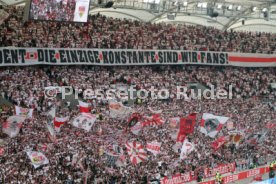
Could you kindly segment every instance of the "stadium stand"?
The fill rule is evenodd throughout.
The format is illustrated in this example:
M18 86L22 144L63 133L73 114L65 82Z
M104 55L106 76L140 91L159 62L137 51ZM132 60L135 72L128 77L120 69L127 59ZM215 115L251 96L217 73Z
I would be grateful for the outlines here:
M74 23L30 20L23 22L23 8L5 5L2 9L9 14L0 25L0 102L0 129L0 183L39 183L43 184L104 183L140 184L147 183L183 183L209 181L223 183L233 182L232 174L238 172L252 178L273 171L276 157L275 150L276 116L276 70L274 66L276 49L276 34L264 32L249 32L225 31L212 27L178 24L151 23L106 17L100 14L89 15L87 23ZM256 54L263 57L271 58L272 67L254 67L247 62L247 67L228 66L186 65L122 66L69 65L56 66L48 63L17 66L2 65L10 56L5 50L23 48L33 50L40 48L89 49L96 50L103 49L110 50L115 49L182 51L239 53L237 54ZM115 92L132 88L135 89L134 99L107 98L106 93L112 88ZM224 99L212 98L193 99L194 92L198 97L201 89L212 91L216 94L223 90L230 93ZM150 91L153 87L156 91L169 90L168 98L155 98L152 93L145 99L136 92L140 90ZM87 89L94 91L100 89L105 95L101 100L94 94L87 93ZM178 98L179 86L188 88L185 94Z

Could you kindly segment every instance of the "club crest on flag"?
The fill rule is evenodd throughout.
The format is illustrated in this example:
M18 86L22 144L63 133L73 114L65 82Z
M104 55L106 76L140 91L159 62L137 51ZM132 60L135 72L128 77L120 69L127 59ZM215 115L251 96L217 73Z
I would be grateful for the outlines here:
M200 132L201 132L207 136L214 138L217 134L222 128L224 124L228 121L229 118L227 117L220 116L216 116L212 114L208 113L204 113L201 121L200 128Z
M41 152L29 151L31 152L27 152L27 154L29 158L31 161L32 165L36 168L37 168L42 165L45 165L49 163L49 161L46 156L42 153Z
M85 6L79 6L79 16L82 17L84 15L85 11Z
M27 117L28 118L32 118L33 113L33 109L24 108L17 106L15 106L15 111L16 115L22 115Z
M209 133L215 131L219 124L219 121L217 119L213 118L211 119L207 119L205 122L205 128L208 135Z

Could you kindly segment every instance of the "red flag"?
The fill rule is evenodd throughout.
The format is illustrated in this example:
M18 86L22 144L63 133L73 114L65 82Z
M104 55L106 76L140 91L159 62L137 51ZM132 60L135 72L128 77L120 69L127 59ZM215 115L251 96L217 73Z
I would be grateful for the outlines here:
M186 118L181 118L180 120L179 131L177 136L177 140L175 141L179 142L183 142L184 141L186 136L185 131L185 126Z
M215 150L213 151L217 151L220 147L226 143L226 138L223 136L219 138L213 142L212 143L212 148Z
M196 113L191 113L190 115L184 118L182 118L180 119L180 123L179 130L177 138L177 142L182 142L184 141L187 134L190 134L194 132L194 128L196 121Z
M190 114L187 118L186 116L185 120L184 133L187 134L192 134L194 132L194 128L196 121L196 113L194 113Z

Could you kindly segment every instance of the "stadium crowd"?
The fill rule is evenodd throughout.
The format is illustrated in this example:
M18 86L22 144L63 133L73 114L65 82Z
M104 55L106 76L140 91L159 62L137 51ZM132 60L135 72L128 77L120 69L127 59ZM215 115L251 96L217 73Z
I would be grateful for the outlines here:
M127 68L121 67L112 68L102 67L43 67L1 68L1 82L0 86L2 96L20 106L35 108L34 118L25 122L19 135L12 139L6 138L5 152L1 159L1 167L8 183L43 183L82 182L86 176L88 183L94 182L99 183L143 183L179 173L186 173L193 170L196 176L204 176L203 169L207 167L211 168L221 164L236 162L237 166L241 163L245 165L239 168L245 168L262 165L270 162L275 156L275 146L273 142L275 135L275 129L268 129L264 125L275 122L275 111L263 102L263 96L275 99L275 92L269 87L269 83L275 82L276 77L275 69L256 69L205 67L199 67L191 66L183 68L177 67L131 67ZM64 86L70 85L80 92L87 88L109 88L115 84L136 85L138 89L142 88L147 89L152 85L157 89L167 88L174 93L177 85L187 85L191 82L199 82L207 85L214 84L217 90L231 84L233 85L233 99L217 100L183 100L172 98L161 100L146 99L139 103L135 103L132 107L135 111L145 115L150 115L149 107L158 110L162 110L162 117L168 122L159 126L147 127L138 135L124 131L127 124L127 119L112 119L108 113L108 105L105 101L97 100L92 101L93 107L92 112L102 116L95 124L91 132L86 132L74 127L69 123L65 125L57 136L57 142L53 143L48 137L48 133L45 129L45 113L53 105L57 106L57 116L69 116L71 121L79 112L78 108L67 104L57 98L49 100L44 95L44 87L57 85ZM199 132L197 123L194 134L187 136L189 140L194 143L196 148L186 159L179 161L179 150L175 149L177 129L171 127L169 119L175 117L183 117L192 112L197 112L197 122L199 122L203 113L206 112L229 117L234 124L234 129L243 132L242 142L236 147L230 143L214 153L211 145L213 139ZM143 144L150 141L156 140L162 143L161 153L155 156L148 152L148 159L137 166L130 163L124 145L125 141L137 140ZM44 152L50 162L47 166L34 170L24 150L28 149L37 150L40 144L46 144L48 149ZM127 161L126 167L109 166L106 157L102 152L108 150L108 146L115 143L124 149L124 155ZM77 166L72 165L73 155L77 153L81 155L81 160ZM228 135L228 130L225 126L218 136ZM257 134L265 135L265 137L253 138ZM6 110L9 115L13 115L12 109ZM240 84L239 78L244 78L244 84ZM1 118L1 124L6 120ZM86 175L86 170L90 172Z
M4 133L0 132L1 146L5 150L0 157L0 175L5 177L5 183L83 183L114 183L146 183L150 181L160 180L163 176L171 176L177 173L185 173L193 171L196 178L204 176L204 167L213 168L218 165L235 162L242 169L264 165L275 160L275 128L268 129L265 125L269 123L275 123L276 113L268 104L264 102L264 98L275 100L276 96L276 91L270 88L270 83L276 83L276 68L249 68L197 66L117 67L71 66L36 66L34 67L6 67L0 68L0 96L18 106L35 109L33 118L25 121L17 137L9 138ZM82 25L67 23L28 21L30 22L22 23L22 11L11 10L12 14L0 27L0 46L29 47L110 48L202 50L275 54L275 34L263 33L223 32L210 27L154 24L108 18L101 15L96 15L89 17L89 23ZM162 100L148 98L144 100L135 102L131 107L134 111L147 116L153 114L149 108L156 110L162 110L161 117L167 121L162 125L145 127L138 135L126 130L128 119L110 118L108 104L103 100L88 100L93 106L92 113L97 114L98 119L91 131L87 132L72 126L69 122L79 113L79 108L71 104L66 100L45 98L44 90L47 86L71 86L83 97L82 92L86 89L108 89L115 85L134 85L138 89L149 89L152 85L157 89L169 89L171 93L175 95L177 86L187 86L191 83L199 83L209 87L214 84L216 92L219 88L229 90L229 86L233 85L233 99L213 99L191 100L177 99L172 95L168 99ZM236 146L230 142L224 145L218 151L213 151L212 145L213 139L199 132L199 123L203 113L209 113L229 117L230 121L234 123L232 131L242 132L242 141ZM194 133L186 138L195 145L195 150L183 160L179 160L180 154L176 142L177 129L171 125L170 118L186 116L193 112L197 112L197 121ZM155 140L162 143L161 153L156 156L147 151L148 159L136 166L131 163L125 147L125 141L136 140L144 145L148 142ZM69 116L70 121L62 127L55 141L49 139L49 133L45 127L47 119L46 113L54 105L57 109L56 116ZM35 170L26 154L27 150L43 150L50 163ZM105 153L112 144L116 144L123 149L123 159L127 162L120 165L110 165ZM6 106L2 109L0 123L2 127L7 117L14 114L13 107ZM219 132L217 137L229 135L229 130L226 126Z
M21 9L10 9L10 16L0 27L0 46L30 47L44 47L67 48L107 48L120 49L124 48L133 49L145 49L198 50L219 51L232 52L255 53L262 53L275 54L276 48L276 34L258 32L260 33L246 32L222 31L211 27L180 25L156 24L127 20L108 18L99 14L91 16L90 15L86 24L77 24L65 22L32 21L22 22L23 12Z

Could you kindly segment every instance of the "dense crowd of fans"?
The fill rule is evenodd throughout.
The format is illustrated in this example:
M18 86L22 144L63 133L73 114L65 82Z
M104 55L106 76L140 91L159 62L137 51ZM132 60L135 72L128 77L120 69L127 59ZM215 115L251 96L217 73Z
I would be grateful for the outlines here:
M275 99L275 91L268 86L276 80L276 72L274 68L268 69L257 69L205 67L191 66L183 68L179 67L118 67L114 68L100 67L43 67L1 68L1 96L23 107L31 107L35 109L34 119L25 122L19 135L12 139L6 138L5 153L1 158L1 167L8 183L41 183L82 182L86 175L88 183L105 183L141 183L166 176L194 171L197 176L203 176L203 169L207 167L212 168L219 164L235 162L246 166L240 168L247 168L251 165L262 165L270 162L275 156L275 147L273 143L275 136L275 129L264 128L267 123L275 123L275 112L268 104L263 102L263 97ZM195 144L196 148L188 157L181 161L179 159L179 152L174 149L176 142L176 129L172 128L168 122L163 125L152 127L146 127L138 136L124 130L127 125L127 119L114 119L109 116L108 104L103 100L97 100L91 101L93 105L92 112L103 117L96 121L92 131L86 132L76 128L67 123L57 136L57 144L48 139L48 132L45 128L45 113L52 105L57 106L58 110L57 116L69 116L71 120L79 113L79 109L73 105L66 104L66 100L61 101L57 98L51 100L44 97L44 87L51 86L71 86L80 93L87 88L96 89L103 88L107 89L114 85L134 85L139 89L149 89L152 85L157 89L167 88L174 94L177 85L186 86L190 83L201 83L207 86L211 84L215 85L215 89L227 88L227 85L233 85L233 99L217 100L187 100L172 98L166 100L146 99L131 106L135 111L145 115L151 115L148 107L163 111L161 116L166 120L173 117L183 117L192 112L198 112L197 122L201 119L202 114L206 112L229 117L234 123L234 129L245 133L238 148L231 144L214 152L211 146L212 138L207 137L198 130L198 122L194 134L188 136L189 140ZM161 154L154 156L148 152L148 160L136 166L131 163L125 149L124 143L131 140L137 140L143 144L150 141L156 140L162 143ZM124 154L128 164L123 167L110 167L106 162L106 156L100 152L115 142L124 150ZM29 149L36 150L40 144L47 144L47 149L44 153L51 162L42 168L38 169L33 168L24 150ZM72 156L77 153L81 155L81 165L76 166L72 165ZM252 135L265 134L263 138L252 141ZM218 136L229 134L225 126ZM7 116L13 114L12 109L6 109ZM243 83L238 80L243 78ZM102 131L99 135L99 127ZM4 117L1 122L5 121Z
M10 67L0 68L0 96L18 106L35 109L33 118L25 121L18 136L14 138L9 138L4 133L0 133L0 146L5 149L0 159L0 174L5 177L5 183L84 183L84 179L88 183L145 183L178 173L186 173L194 170L195 176L203 176L203 168L213 168L218 165L236 162L237 166L246 165L240 169L267 164L275 159L275 128L270 129L264 126L268 123L275 123L276 115L275 111L271 106L276 98L276 91L270 87L270 83L276 83L276 68L249 68L196 66L112 67L76 66L36 66L32 67ZM22 23L22 10L9 9L11 15L0 27L0 46L29 47L108 48L151 49L175 49L220 51L275 54L275 34L263 33L225 32L209 27L195 26L154 24L108 18L101 15L90 16L88 23L82 25L68 23L31 21ZM114 118L109 117L109 107L105 100L89 100L93 107L92 113L99 117L91 131L87 132L72 126L70 122L80 111L71 99L46 98L44 92L45 87L52 86L72 86L81 99L84 89L108 89L117 85L134 86L138 89L148 89L152 86L156 89L168 89L171 93L170 98L161 100L149 98L129 104L134 111L144 115L151 115L149 108L162 111L161 117L167 121L164 125L145 127L138 136L126 130L127 124L127 119ZM237 146L231 143L223 146L218 150L214 152L211 143L215 140L199 132L199 123L203 113L209 113L229 117L234 124L234 130L241 132L243 136L241 143ZM195 150L181 161L179 150L175 149L177 128L171 126L169 119L175 117L184 117L193 112L197 112L197 120L195 131L186 138L195 144ZM177 99L174 95L177 91L177 86L188 86L192 83L198 83L208 88L214 87L215 91L222 89L228 90L232 89L234 99L211 99L193 100ZM134 165L130 162L124 143L133 140L137 140L143 144L155 140L162 143L161 153L155 156L148 152L148 159L138 165ZM61 128L61 132L57 134L56 143L49 139L49 133L45 127L47 119L45 115L53 105L57 108L56 116L68 116L70 120ZM121 147L127 162L125 166L109 166L104 152L111 145L116 143ZM49 164L36 169L32 166L25 150L39 150L40 145L47 145L43 151L49 160ZM1 128L7 117L14 114L13 106L3 106L0 111L1 115L0 122ZM230 134L224 126L218 137ZM79 164L73 164L73 157L78 152Z
M223 31L210 27L180 25L156 24L110 18L98 14L89 17L88 22L84 24L75 24L63 22L57 22L29 21L24 23L22 20L23 11L11 9L11 16L0 27L0 46L30 47L83 48L110 48L119 49L123 48L134 49L165 49L198 50L219 51L232 52L255 53L265 53L272 54L276 51L275 47L276 35L269 33L238 32L232 31Z

